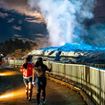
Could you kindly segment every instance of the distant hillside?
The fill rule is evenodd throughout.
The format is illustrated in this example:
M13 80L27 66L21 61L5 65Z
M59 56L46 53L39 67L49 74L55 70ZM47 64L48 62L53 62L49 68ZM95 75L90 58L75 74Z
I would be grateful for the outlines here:
M36 43L29 40L25 40L16 38L11 38L13 39L8 39L8 40L2 43L0 43L0 53L3 53L4 55L13 54L13 53L16 54L17 52L21 55L24 55L25 51L26 53L29 52L31 50L32 50L33 47L37 47L37 44Z
M57 56L57 54L60 50L61 53L60 55L61 57L61 62L73 63L86 64L92 65L93 64L105 64L105 48L99 48L87 45L84 45L82 46L78 44L65 44L64 46L56 47L49 47L40 49L39 53L40 52L43 52L41 53L45 55L43 56L46 56L50 58ZM37 52L33 52L36 53L37 55Z

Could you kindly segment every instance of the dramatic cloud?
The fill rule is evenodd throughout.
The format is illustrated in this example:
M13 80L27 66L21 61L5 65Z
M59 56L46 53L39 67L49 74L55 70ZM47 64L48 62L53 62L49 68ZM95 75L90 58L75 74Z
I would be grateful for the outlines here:
M66 43L82 43L83 41L80 36L87 33L84 27L84 21L85 19L89 19L93 18L93 12L94 4L95 0L46 0L46 3L45 0L28 0L28 4L32 7L30 8L36 8L38 6L45 19L47 24L47 28L49 31L49 38L51 45L62 45Z
M27 0L0 0L0 7L2 7L6 9L13 9L19 12L23 13L27 13L29 11L27 3Z
M27 3L27 0L0 0L0 7L3 8L11 10L11 9L16 11L20 13L26 14L27 15L32 16L38 19L38 21L36 21L36 19L33 21L31 22L44 22L44 20L42 16L38 11L38 8L35 12L35 8L34 7L34 12ZM35 5L34 4L34 6L35 6ZM1 15L2 15L2 14L1 13ZM11 19L11 21L12 21L12 20Z

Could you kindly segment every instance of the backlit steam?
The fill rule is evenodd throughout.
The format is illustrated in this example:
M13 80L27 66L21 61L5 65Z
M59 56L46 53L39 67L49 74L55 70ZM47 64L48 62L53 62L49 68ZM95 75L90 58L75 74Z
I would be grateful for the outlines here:
M96 0L28 0L28 4L32 7L30 8L40 8L40 10L45 19L45 20L47 24L47 28L49 32L49 40L51 44L51 45L56 46L54 45L58 46L62 45L66 43L79 43L79 44L83 42L83 41L80 36L86 34L87 32L84 27L83 23L85 19L89 19L93 18L93 13L92 13L94 6L94 1Z

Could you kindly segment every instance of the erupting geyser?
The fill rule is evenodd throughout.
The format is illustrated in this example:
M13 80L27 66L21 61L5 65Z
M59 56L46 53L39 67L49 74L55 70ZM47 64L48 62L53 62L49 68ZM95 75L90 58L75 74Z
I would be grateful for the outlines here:
M80 37L87 34L87 30L85 28L84 21L85 19L89 19L93 18L93 9L95 4L95 0L45 0L29 0L28 3L31 7L32 8L39 7L42 14L44 16L47 23L47 28L49 32L49 38L51 45L58 46L62 45L66 43L77 43L79 44L84 43L84 40Z
M94 14L93 12L95 7L97 3L97 0L45 0L28 0L28 4L29 4L31 8L38 8L44 17L47 24L47 28L49 33L49 41L51 44L51 46L59 46L63 45L67 43L71 44L75 43L81 45L81 47L85 45L88 45L98 47L104 47L105 45L105 36L104 38L105 32L105 24L101 23L97 24L95 23L87 27L85 23L87 19L88 21L92 19L94 20Z

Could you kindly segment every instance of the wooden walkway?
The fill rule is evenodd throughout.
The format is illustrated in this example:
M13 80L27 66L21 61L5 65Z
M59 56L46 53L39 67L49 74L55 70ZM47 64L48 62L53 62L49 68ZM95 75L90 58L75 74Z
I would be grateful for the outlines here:
M36 105L36 89L34 86L33 92L33 96L32 101L28 102L26 99L25 93L25 89L22 79L22 75L18 72L11 70L0 70L0 105ZM47 90L47 95L46 99L47 97L46 105L86 105L86 104L83 100L81 96L76 92L68 88L66 88L66 87L56 83L50 80L48 80L47 83L47 87L46 92Z

